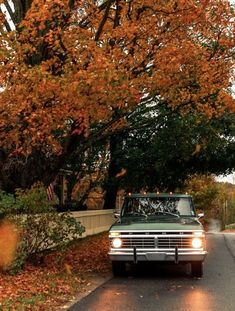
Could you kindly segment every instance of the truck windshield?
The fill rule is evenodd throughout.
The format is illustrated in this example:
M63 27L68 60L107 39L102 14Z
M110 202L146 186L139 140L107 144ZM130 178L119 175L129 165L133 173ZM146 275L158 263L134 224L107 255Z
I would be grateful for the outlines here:
M152 197L154 198L146 197L133 197L135 198L130 197L125 199L122 210L121 216L126 217L144 216L149 217L147 216L169 215L178 217L183 216L187 216L196 217L195 212L193 208L191 198L187 197Z

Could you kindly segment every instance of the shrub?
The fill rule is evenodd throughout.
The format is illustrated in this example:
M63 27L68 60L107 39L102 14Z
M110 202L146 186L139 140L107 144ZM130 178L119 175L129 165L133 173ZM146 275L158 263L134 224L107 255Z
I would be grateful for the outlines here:
M73 217L68 212L64 213L58 213L55 208L53 208L52 202L48 201L45 188L41 184L37 184L26 190L17 189L15 202L8 200L6 204L6 198L1 201L2 211L4 214L6 219L16 224L21 238L17 250L17 255L14 262L9 266L4 268L12 272L17 272L23 265L26 260L32 260L35 262L37 255L43 251L43 250L55 247L62 249L72 240L77 239L86 229Z
M15 199L13 195L5 192L0 189L0 220L4 218L7 213L11 210L13 205L15 201Z

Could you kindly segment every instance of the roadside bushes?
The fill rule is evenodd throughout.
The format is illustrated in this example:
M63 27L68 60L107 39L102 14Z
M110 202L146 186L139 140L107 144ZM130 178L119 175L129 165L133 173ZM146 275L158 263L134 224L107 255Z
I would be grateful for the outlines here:
M15 259L10 263L4 266L3 269L13 273L18 272L23 266L26 260L29 260L35 263L40 258L42 258L42 251L54 247L61 249L65 248L70 241L76 239L86 230L78 221L67 212L65 213L58 213L52 204L53 202L48 201L46 191L42 184L37 184L26 190L18 189L15 198L12 196L3 192L0 192L0 217L2 223L7 222L15 225L19 238L17 246Z

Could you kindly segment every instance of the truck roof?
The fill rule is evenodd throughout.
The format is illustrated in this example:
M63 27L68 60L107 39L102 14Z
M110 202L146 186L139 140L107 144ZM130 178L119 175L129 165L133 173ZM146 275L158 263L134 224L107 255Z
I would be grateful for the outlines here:
M132 194L127 194L126 197L135 198L148 198L146 197L153 198L158 198L156 197L165 198L169 197L182 198L191 198L192 196L187 194L173 193L148 193L144 194L140 193L130 193Z

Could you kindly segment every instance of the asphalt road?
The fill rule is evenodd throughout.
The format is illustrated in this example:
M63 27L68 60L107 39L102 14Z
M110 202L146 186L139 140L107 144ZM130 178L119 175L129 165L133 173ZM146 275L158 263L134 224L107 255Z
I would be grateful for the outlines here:
M163 266L149 265L137 266L136 269L129 271L128 276L121 278L113 278L69 309L71 311L151 311L155 310L166 311L235 311L235 258L223 234L208 234L207 241L207 246L209 253L205 262L204 269L204 277L201 279L194 279L190 277L190 266Z

